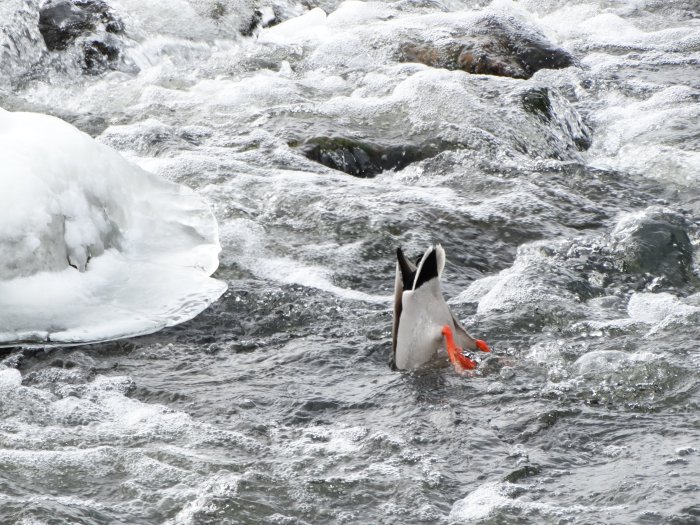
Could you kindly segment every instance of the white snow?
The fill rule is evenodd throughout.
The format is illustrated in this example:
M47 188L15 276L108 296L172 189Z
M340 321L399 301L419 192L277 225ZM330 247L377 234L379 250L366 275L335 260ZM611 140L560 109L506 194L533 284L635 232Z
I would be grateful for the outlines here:
M21 342L81 343L147 333L191 319L225 291L227 285L209 277L218 266L219 241L216 222L207 204L190 189L161 179L126 161L117 153L59 119L41 114L8 112L0 108L0 199L0 346Z

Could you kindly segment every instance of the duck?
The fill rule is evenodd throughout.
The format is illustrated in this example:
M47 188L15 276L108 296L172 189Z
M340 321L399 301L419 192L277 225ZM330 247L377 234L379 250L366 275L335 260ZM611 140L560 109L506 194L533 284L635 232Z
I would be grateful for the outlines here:
M410 370L419 368L435 359L444 347L450 361L459 374L477 367L476 361L465 355L463 349L491 352L487 343L470 335L455 316L444 299L440 281L445 264L445 252L440 244L432 244L415 265L406 258L401 247L396 250L397 261L396 267L392 337L393 367L402 370Z

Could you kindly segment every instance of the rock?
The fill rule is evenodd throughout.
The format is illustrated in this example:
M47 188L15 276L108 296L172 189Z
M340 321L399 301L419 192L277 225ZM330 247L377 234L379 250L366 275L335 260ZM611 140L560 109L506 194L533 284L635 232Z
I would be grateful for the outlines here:
M553 44L535 30L510 19L502 19L491 16L486 16L452 39L429 42L407 43L401 46L399 60L407 62L419 62L432 67L439 67L451 70L461 70L474 74L482 74L527 79L540 69L558 69L568 67L574 64L574 59L569 53Z
M74 0L75 3L79 8L83 9L92 15L94 20L99 20L104 26L105 31L115 34L119 34L123 33L125 28L123 23L109 6L108 4L101 0Z
M97 74L111 68L119 59L121 55L121 50L116 41L111 39L105 39L104 41L94 40L83 43L84 71L90 74Z
M49 51L64 51L78 42L83 57L82 64L83 70L90 74L95 74L116 66L121 56L120 42L114 35L124 34L124 24L103 0L58 0L47 3L40 11L39 30Z
M411 145L397 146L384 146L356 141L352 139L319 137L308 140L301 144L290 144L290 146L298 148L304 156L333 169L339 170L354 176L364 178L373 177L382 172L389 169L401 170L410 164L433 156L446 149L450 149L450 145L441 148L439 144L431 143L420 146Z
M242 36L253 36L259 29L264 28L271 27L280 23L281 21L275 12L271 7L266 7L268 8L256 9L248 24L241 28L240 32Z
M56 2L50 2L40 11L39 28L47 47L50 51L59 50L64 50L77 38L87 33L95 31L100 23L106 32L118 34L124 31L123 23L116 17L107 4L99 0L60 0Z
M75 5L68 1L62 1L58 3L50 4L40 11L39 28L49 51L65 50L72 41L85 32L93 30L94 26L91 22L91 18L88 12L79 8Z
M575 146L578 151L584 151L590 148L592 141L590 128L583 122L579 114L571 105L556 89L545 87L536 87L522 92L520 96L523 109L527 112L536 116L550 127L557 127L561 129L561 133Z
M650 273L667 279L671 284L678 285L688 281L692 274L692 244L687 232L688 224L682 216L670 210L656 207L651 207L641 212L630 214L620 220L611 235L613 249L620 269L626 273Z
M502 481L512 483L517 483L526 478L534 476L541 473L542 468L536 465L525 465L518 468L506 475Z
M521 95L521 99L523 107L529 113L541 116L544 120L551 121L553 116L551 103L549 89L545 88L536 88L525 92Z

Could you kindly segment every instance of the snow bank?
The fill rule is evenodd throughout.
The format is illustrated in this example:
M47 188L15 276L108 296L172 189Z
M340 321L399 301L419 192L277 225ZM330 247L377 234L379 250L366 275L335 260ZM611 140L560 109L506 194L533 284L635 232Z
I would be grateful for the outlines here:
M209 277L218 266L219 241L216 222L207 204L189 189L160 179L128 162L117 153L59 119L39 114L0 111L0 197L0 345L23 343L82 343L148 333L191 319L223 293L227 285Z

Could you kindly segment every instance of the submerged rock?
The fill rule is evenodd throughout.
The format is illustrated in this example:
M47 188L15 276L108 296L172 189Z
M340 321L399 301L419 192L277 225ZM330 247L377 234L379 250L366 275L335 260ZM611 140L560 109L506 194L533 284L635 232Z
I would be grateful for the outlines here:
M671 284L680 284L688 281L692 274L692 245L688 233L688 224L684 217L670 210L656 207L652 207L640 212L627 215L620 220L611 235L612 243L620 269L627 273L651 273L667 279Z
M435 156L441 151L450 149L450 145L440 145L435 143L430 143L419 146L412 145L392 146L383 146L376 144L358 141L346 138L331 138L321 137L308 140L301 144L291 144L309 159L320 163L330 168L344 172L357 177L366 178L373 177L386 170L400 170L412 163ZM453 150L457 145L451 145Z
M469 73L502 76L514 78L527 79L541 69L560 69L574 65L574 59L568 52L556 46L533 28L528 28L513 20L486 16L460 34L455 35L451 38L428 42L409 42L401 46L399 60L407 62L419 62L429 66L464 71Z
M85 72L95 74L114 67L118 64L121 54L120 43L115 35L124 34L124 25L106 3L100 0L60 0L47 3L40 11L39 27L48 51L63 51L77 44L83 57L82 66Z
M521 95L521 99L523 107L527 112L540 116L545 120L550 121L554 115L550 95L549 88L536 88L525 92Z
M537 117L550 128L559 128L565 138L564 142L572 143L578 151L584 151L590 148L592 142L591 131L588 126L584 123L576 110L556 89L545 87L536 87L522 92L520 96L523 109L527 112Z
M121 51L115 40L107 39L102 41L96 40L86 42L82 45L84 61L84 70L92 74L101 72L109 68L118 61L121 55Z

